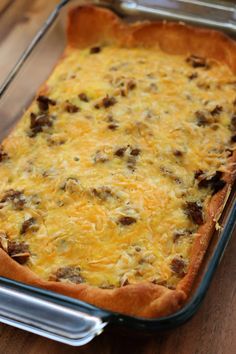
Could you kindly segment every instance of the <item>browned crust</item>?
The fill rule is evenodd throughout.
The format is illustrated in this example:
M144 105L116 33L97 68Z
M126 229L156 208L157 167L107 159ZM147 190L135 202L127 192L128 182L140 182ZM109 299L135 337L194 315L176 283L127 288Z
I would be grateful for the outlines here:
M145 282L135 285L130 285L115 289L101 289L85 284L76 285L72 284L48 281L45 281L41 279L26 267L20 265L9 257L4 251L0 249L0 273L2 276L17 280L25 283L49 290L58 292L90 303L96 306L113 311L136 316L147 317L160 317L171 313L179 309L186 297L183 291L173 291L164 287Z
M211 199L205 214L205 224L200 227L192 248L188 272L178 285L176 290L171 290L166 287L145 282L135 285L130 285L115 289L101 289L85 284L76 285L42 280L27 268L20 265L10 258L4 251L0 249L0 275L13 279L71 296L106 309L130 315L153 318L168 315L178 310L183 304L189 294L214 230L216 221L220 215L235 178L233 168L223 176L228 184ZM216 31L191 27L184 24L160 22L156 23L143 22L132 25L125 24L109 10L88 6L75 8L71 11L68 29L69 46L82 48L112 43L123 46L139 46L152 47L157 46L170 54L194 54L214 59L227 64L232 71L236 74L236 43L225 35ZM236 161L236 151L229 161L229 166Z
M181 23L175 23L163 21L157 22L141 22L129 25L121 21L115 14L108 10L89 6L73 8L70 13L70 19L68 29L68 37L70 45L76 47L83 48L99 44L103 45L113 43L130 47L134 46L159 47L164 51L173 54L193 54L214 59L227 64L234 73L236 73L236 42L218 31L201 28L197 28Z
M229 172L224 174L224 179L227 183L226 186L212 197L206 209L205 214L205 218L206 222L201 226L199 227L197 236L191 250L191 257L189 266L188 271L186 275L179 283L176 290L183 290L187 296L190 293L194 280L197 274L215 229L216 222L217 222L222 212L235 180L235 168L233 163L236 161L236 150L233 154L229 161Z

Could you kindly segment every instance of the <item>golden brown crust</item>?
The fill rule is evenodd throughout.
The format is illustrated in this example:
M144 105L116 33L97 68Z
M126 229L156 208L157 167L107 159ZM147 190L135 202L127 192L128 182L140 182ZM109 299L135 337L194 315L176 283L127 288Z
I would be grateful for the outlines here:
M178 290L183 290L187 296L190 293L194 280L198 272L204 256L207 250L210 241L215 229L215 225L219 218L223 210L225 204L230 193L232 187L235 180L235 169L233 164L236 160L236 150L229 160L229 164L232 166L229 172L224 174L224 179L227 183L226 186L212 197L206 211L206 221L198 230L198 237L196 238L191 251L191 258L187 274L179 283L177 287Z
M211 58L227 64L235 74L236 70L236 43L225 35L216 31L212 30L195 28L182 23L171 23L162 22L158 23L145 24L136 27L133 32L134 42L147 46L150 46L154 43L159 46L162 50L171 54L183 54L185 55L194 53L196 55Z
M179 309L186 297L183 291L173 291L161 286L145 282L135 285L130 285L115 289L101 289L85 284L74 285L72 284L49 281L44 281L38 277L26 267L20 265L9 257L4 251L0 249L0 257L1 261L0 268L0 274L5 277L12 278L19 281L49 290L58 292L90 303L96 306L113 311L136 316L147 317L158 317L170 314Z
M68 28L68 34L69 44L73 46L82 48L99 44L105 44L114 43L127 46L131 46L160 47L162 50L171 54L181 54L186 55L191 54L208 57L227 64L234 73L236 73L236 42L225 35L217 31L208 29L197 28L181 23L174 23L163 21L151 23L147 21L130 25L124 23L113 13L106 9L85 6L72 9L70 15L70 20Z
M205 224L199 228L197 237L192 248L192 253L188 273L179 283L176 290L171 290L166 287L145 282L135 285L130 285L115 289L101 289L84 284L76 285L42 280L27 268L20 265L10 258L4 251L0 249L0 274L26 283L65 294L106 309L135 316L154 318L170 314L178 310L187 298L207 248L215 227L215 221L219 216L234 180L233 169L223 177L227 181L227 185L212 198L207 208ZM108 10L87 6L75 8L71 11L68 31L69 45L83 48L84 47L113 43L126 46L158 46L163 50L172 54L193 54L208 57L226 63L236 74L236 43L224 35L212 30L194 28L183 24L162 22L156 23L147 22L130 25L123 23L118 17ZM235 153L229 162L236 162L236 151Z

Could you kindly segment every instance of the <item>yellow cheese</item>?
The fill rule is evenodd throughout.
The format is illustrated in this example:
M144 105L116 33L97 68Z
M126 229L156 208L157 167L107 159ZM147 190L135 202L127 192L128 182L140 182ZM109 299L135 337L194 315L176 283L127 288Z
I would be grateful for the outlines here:
M218 171L225 171L227 164L227 151L232 133L229 128L234 108L235 91L230 70L224 65L212 61L210 68L193 69L184 56L173 56L156 49L128 48L103 47L100 53L90 54L89 50L68 49L65 58L61 60L47 82L47 97L56 101L56 105L49 104L50 126L44 125L42 130L33 135L30 126L30 112L39 115L39 107L35 100L16 128L2 145L9 157L0 163L0 194L3 200L5 192L11 189L22 192L26 200L23 208L18 210L11 199L1 203L0 216L0 227L11 240L25 241L29 245L31 256L26 266L43 278L48 279L60 268L67 266L79 267L81 276L87 282L95 286L118 286L127 281L135 283L145 280L176 286L180 276L174 272L170 262L176 257L182 257L187 270L192 245L198 227L185 212L184 205L189 201L202 203L204 209L211 193L210 188L198 188L195 172L202 169L207 177ZM211 118L210 124L197 125L196 111L202 111ZM35 218L37 226L21 232L23 222L31 217ZM78 108L73 112L67 112L68 103ZM222 107L222 111L210 114L217 105ZM105 96L108 101L112 98L111 105L104 103ZM174 240L174 234L185 234ZM192 72L197 73L197 77L190 79Z

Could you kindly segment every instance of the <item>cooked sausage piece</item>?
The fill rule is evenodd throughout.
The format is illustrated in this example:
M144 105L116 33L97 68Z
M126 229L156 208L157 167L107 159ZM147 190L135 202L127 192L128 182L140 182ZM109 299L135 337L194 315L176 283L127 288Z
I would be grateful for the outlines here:
M20 234L25 234L28 230L32 228L33 224L34 226L36 222L36 219L33 217L26 219L23 223L21 227Z
M203 217L202 210L202 206L201 206L196 202L187 202L185 205L185 212L192 222L193 222L199 225L203 224Z
M201 179L201 180L198 184L199 188L206 188L210 187L212 191L212 195L216 194L216 193L222 189L223 189L226 184L226 182L222 179L223 173L220 171L216 171L214 175L211 178L207 179L208 178Z
M219 105L215 105L217 106L213 109L212 109L210 113L214 116L219 114L223 111L223 107Z
M205 113L206 112L200 111L196 111L195 114L195 116L197 120L197 125L200 126L205 126L209 124L209 121Z
M25 264L28 260L30 256L29 247L29 245L28 244L24 242L12 241L8 241L8 248L7 252L11 258L12 258L16 261L21 264Z
M131 150L130 155L134 156L138 156L140 154L141 150L139 148L135 148Z
M82 92L83 93L81 93L78 95L81 101L85 102L89 102L89 98L88 98L87 94Z
M232 118L231 116L231 121L230 128L233 132L234 131L236 130L236 114L233 114Z
M9 158L8 154L4 151L4 149L2 145L0 145L0 162L1 162L8 159Z
M194 68L207 68L208 66L207 60L205 58L198 56L194 55L190 55L186 60L186 62L192 66Z
M11 189L7 191L6 191L4 195L0 201L0 203L6 203L7 201L11 201L16 210L21 210L23 209L26 202L26 199L23 193L23 192Z
M127 149L127 147L121 147L123 148L119 148L114 152L114 156L115 155L119 157L123 157L125 153L125 152Z
M134 223L136 223L137 220L133 217L127 216L123 216L119 218L118 222L123 225L130 225Z
M185 271L186 263L183 258L176 256L176 257L172 259L171 264L171 270L179 277L183 277L186 273Z
M42 132L44 127L51 127L53 124L51 117L44 113L38 115L32 112L30 116L30 121L31 137L35 137L38 133Z
M49 105L55 106L56 105L56 101L49 98L45 96L41 95L40 94L37 98L37 102L38 104L39 110L43 112L48 111L49 107Z
M77 113L80 109L79 107L69 102L67 102L65 106L65 110L69 113Z
M83 283L84 281L84 280L80 274L81 269L79 268L81 267L68 266L64 266L66 267L62 267L58 268L56 272L51 276L50 280L53 280L59 282L65 280L76 284Z
M117 102L115 98L111 96L110 98L107 94L107 96L103 98L102 103L105 108L107 108L111 106L115 105L116 101Z
M97 54L101 52L101 47L97 46L90 48L90 54Z

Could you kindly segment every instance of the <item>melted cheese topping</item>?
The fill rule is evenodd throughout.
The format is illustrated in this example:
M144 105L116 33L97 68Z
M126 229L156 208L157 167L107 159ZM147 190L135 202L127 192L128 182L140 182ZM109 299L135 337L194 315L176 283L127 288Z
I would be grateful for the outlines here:
M188 215L184 207L186 202L201 203L204 211L211 195L211 188L199 188L195 173L202 169L206 178L227 169L228 148L231 139L230 120L234 111L233 102L235 98L235 78L226 66L212 61L209 68L193 68L184 56L169 55L156 49L103 47L100 53L91 54L89 50L68 49L65 57L59 63L47 82L47 96L56 101L56 105L49 104L48 114L51 124L42 125L41 130L32 135L30 112L40 115L38 104L35 100L16 128L2 145L9 157L0 163L0 194L3 199L0 215L0 229L6 233L9 239L28 243L31 255L26 265L42 278L49 279L60 269L67 266L79 268L81 279L95 286L106 287L138 282L146 280L174 287L188 267L192 246L199 226ZM10 189L21 191L25 199L23 208L16 208L13 200L4 201L4 194ZM33 217L36 224L22 232L23 222ZM203 112L210 122L202 123L197 120L197 111ZM175 258L185 261L180 273L173 263ZM222 107L216 114L211 113L217 105ZM61 276L61 281L74 280Z

